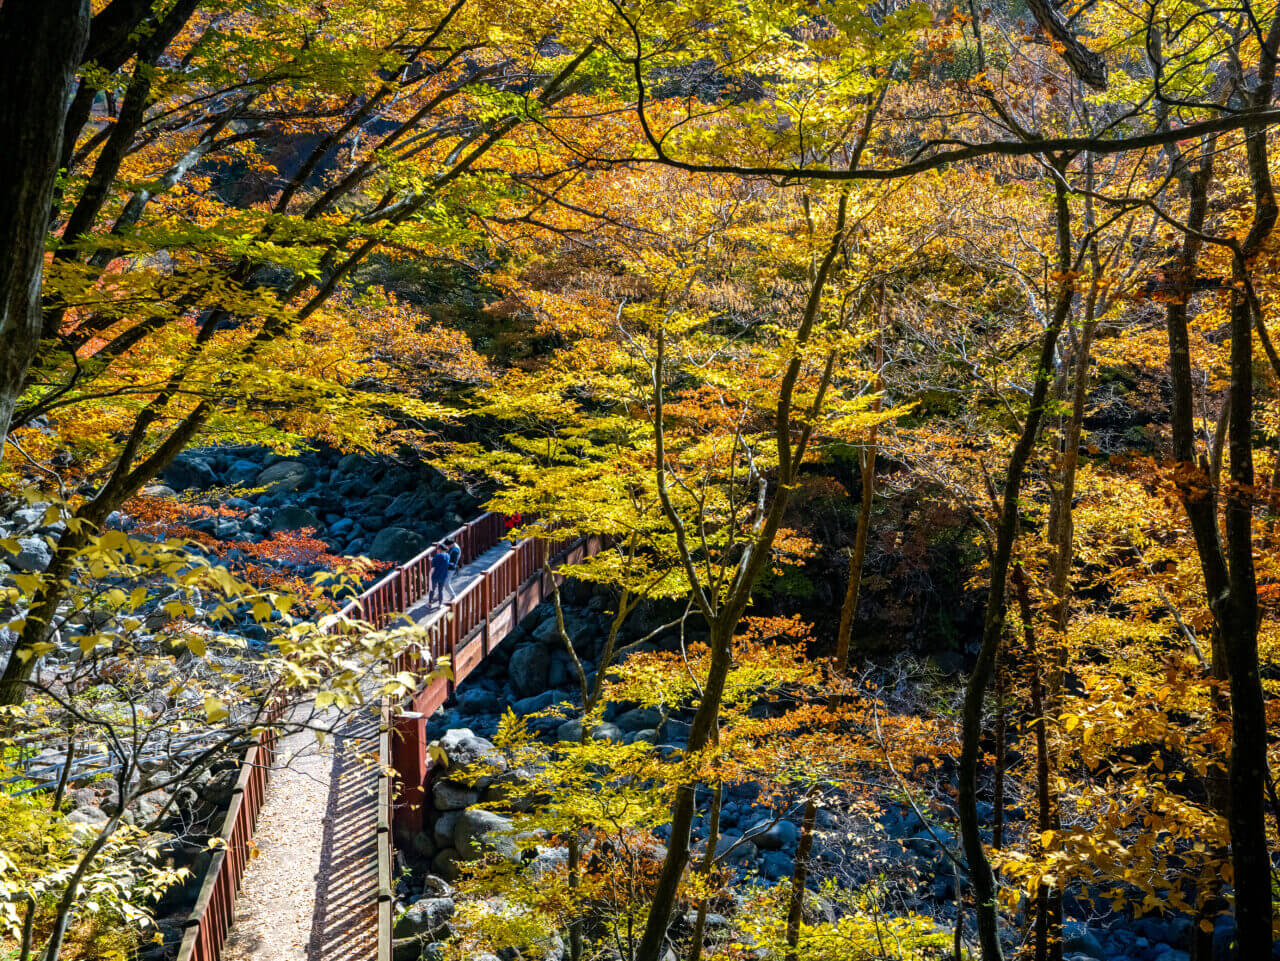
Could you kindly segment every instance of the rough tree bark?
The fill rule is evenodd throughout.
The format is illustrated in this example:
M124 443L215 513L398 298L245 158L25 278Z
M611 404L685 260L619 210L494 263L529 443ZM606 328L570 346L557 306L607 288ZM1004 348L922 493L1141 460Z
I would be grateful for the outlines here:
M1222 523L1219 527L1219 492L1207 458L1197 456L1194 407L1194 382L1190 358L1189 305L1197 260L1207 238L1204 229L1216 142L1212 137L1203 144L1198 170L1180 177L1190 200L1173 296L1165 314L1170 354L1174 478L1191 528L1229 682L1232 731L1228 814L1239 957L1269 957L1272 943L1271 868L1265 821L1265 794L1268 775L1266 714L1258 661L1258 600L1253 554L1253 315L1245 290L1249 283L1249 260L1274 227L1277 211L1267 163L1265 131L1246 131L1248 167L1254 190L1254 219L1244 243L1234 246L1231 315L1230 383L1226 403L1230 485L1223 494ZM1274 81L1275 60L1264 55L1261 72L1267 98ZM1280 36L1274 28L1266 45L1273 49Z
M0 260L0 459L4 453L10 421L27 373L37 351L41 331L40 294L48 219L61 151L66 106L89 34L90 0L11 0L0 7L0 141L6 148L0 151Z

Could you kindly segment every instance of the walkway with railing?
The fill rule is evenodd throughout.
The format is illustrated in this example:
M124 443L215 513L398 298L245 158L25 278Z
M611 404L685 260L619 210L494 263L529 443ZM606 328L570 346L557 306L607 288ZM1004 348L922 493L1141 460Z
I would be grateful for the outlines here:
M452 677L427 683L397 711L390 703L343 720L321 752L310 734L282 746L281 755L302 752L288 770L279 772L261 794L266 769L254 766L255 803L236 818L229 814L224 833L229 853L207 876L178 961L391 961L391 825L393 788L389 762L394 761L402 785L393 805L402 816L421 817L423 791L429 774L422 723L550 591L552 577L543 570L549 556L559 565L570 564L599 548L597 539L507 542L508 525L501 515L485 514L449 535L463 548L462 564L451 585L457 595L442 606L427 605L432 548L391 572L344 608L345 615L383 628L404 617L424 627L425 641L399 655L394 668L423 675L442 657L450 657ZM262 834L254 837L260 800ZM213 915L201 909L206 904L219 906Z

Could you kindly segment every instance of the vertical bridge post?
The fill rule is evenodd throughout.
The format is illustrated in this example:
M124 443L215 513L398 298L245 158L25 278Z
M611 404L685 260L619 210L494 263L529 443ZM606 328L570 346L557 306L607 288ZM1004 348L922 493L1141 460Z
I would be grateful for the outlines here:
M393 765L401 781L396 814L397 826L402 825L406 831L414 833L422 831L425 821L426 796L424 787L428 770L425 730L426 715L418 712L403 712L395 717L392 744Z

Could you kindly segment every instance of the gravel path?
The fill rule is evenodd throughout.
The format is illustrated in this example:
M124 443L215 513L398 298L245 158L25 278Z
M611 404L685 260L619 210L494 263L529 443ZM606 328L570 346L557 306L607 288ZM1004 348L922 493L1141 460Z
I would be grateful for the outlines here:
M376 954L377 842L376 777L377 722L374 716L353 717L318 749L314 734L304 732L287 738L280 756L282 767L273 772L255 838L260 854L248 867L237 902L237 916L223 954L224 961L370 961Z
M374 961L376 954L377 857L377 720L372 712L351 718L319 747L314 734L306 731L285 739L268 787L255 838L260 855L248 866L236 904L236 917L223 953L223 961ZM512 548L505 540L458 570L452 585L458 593ZM444 616L444 608L430 608L423 599L407 613L424 626Z

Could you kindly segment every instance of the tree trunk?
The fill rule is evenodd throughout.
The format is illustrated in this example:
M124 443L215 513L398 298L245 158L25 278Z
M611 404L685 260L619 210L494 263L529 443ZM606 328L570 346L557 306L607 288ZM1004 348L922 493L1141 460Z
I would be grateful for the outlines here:
M676 903L681 878L688 862L691 842L691 829L695 811L696 784L681 784L677 789L672 808L671 830L667 854L654 889L651 909L636 955L637 961L658 961L662 956L669 922ZM728 628L721 626L711 637L711 662L702 697L694 717L687 743L687 752L693 754L707 748L717 722L726 679L732 663L732 633L736 625L736 617Z
M1272 229L1276 216L1262 131L1249 130L1246 143L1255 202L1254 221L1245 243L1234 252L1231 314L1230 384L1227 402L1230 488L1226 491L1222 529L1225 546L1218 525L1218 493L1206 459L1196 459L1193 385L1187 305L1202 239L1215 143L1211 138L1203 145L1199 170L1183 179L1191 198L1175 296L1166 310L1173 401L1171 412L1176 481L1194 538L1216 631L1221 637L1229 681L1232 727L1228 824L1230 834L1238 952L1241 958L1269 957L1272 943L1271 870L1265 823L1265 795L1267 775L1267 727L1257 651L1258 603L1253 554L1253 328L1250 308L1242 288L1248 279L1248 260ZM1275 63L1263 83L1269 94Z
M716 848L719 840L719 827L723 797L723 782L717 781L713 791L706 851L700 866L700 871L705 877L709 876L714 865ZM708 898L699 900L689 956L689 961L701 961L708 908Z
M1245 298L1238 291L1233 294L1229 439L1231 486L1226 495L1224 515L1229 563L1229 599L1221 607L1226 619L1222 633L1229 671L1232 717L1229 824L1231 835L1236 918L1240 957L1270 957L1272 942L1271 868L1265 821L1265 787L1268 770L1266 713L1258 660L1258 603L1252 541L1254 469L1252 451L1253 402L1252 326Z
M808 863L812 854L813 839L816 821L817 807L815 799L811 796L806 803L796 852L788 906L788 914L786 932L787 950L786 961L797 961L800 931L803 920Z
M1227 661L1232 711L1232 734L1229 817L1239 957L1270 957L1273 938L1272 875L1265 820L1265 791L1269 772L1267 718L1258 657L1259 609L1253 546L1254 471L1253 452L1253 329L1251 307L1243 289L1248 279L1248 261L1271 232L1277 216L1267 157L1266 130L1247 129L1246 150L1254 195L1254 219L1240 254L1233 259L1233 287L1232 296L1228 440L1230 485L1225 496L1224 518L1229 574L1229 598L1222 611L1229 619L1221 631ZM1263 53L1261 93L1269 100L1275 72L1274 56ZM1265 47L1275 50L1278 26L1273 24Z
M996 651L994 669L995 702L994 759L995 763L993 791L993 823L992 848L999 851L1003 846L1005 813L1005 786L1007 762L1007 752L1006 741L1007 735L1005 677L1007 670L999 646Z
M861 500L855 536L855 546L849 561L847 587L841 610L837 648L833 671L836 677L842 677L848 670L852 626L856 616L867 545L872 506L875 490L875 465L877 452L876 429L873 425L861 461ZM786 934L788 949L786 961L795 961L803 915L807 875L817 811L816 801L811 791L804 811L794 865L789 901ZM877 346L877 367L883 362L882 348ZM832 707L838 706L839 697L832 697ZM880 411L881 401L877 398L875 410Z
M1230 857L1229 849L1215 847L1209 867L1201 873L1197 906L1193 921L1190 949L1191 961L1213 961L1214 919L1226 908L1222 897L1223 878L1214 861L1223 865ZM1226 692L1227 673L1225 657L1219 631L1215 627L1213 631L1210 667L1210 675L1215 682L1211 696L1211 724L1228 723L1230 707ZM1223 764L1211 759L1205 777L1205 789L1210 808L1226 820L1230 805L1229 774L1228 766L1223 758Z
M1063 434L1062 462L1058 502L1050 538L1055 550L1051 586L1054 599L1054 627L1057 632L1059 649L1052 659L1053 667L1049 674L1047 700L1050 705L1057 703L1065 670L1067 654L1065 640L1070 617L1070 599L1069 578L1074 552L1074 531L1073 504L1085 407L1088 391L1091 349L1097 326L1096 320L1090 315L1083 325L1075 364L1070 417Z
M1031 722L1035 726L1038 827L1041 834L1059 829L1059 822L1051 781L1051 769L1041 663L1036 644L1027 579L1021 564L1016 564L1013 574L1023 631L1029 671L1032 714ZM1035 901L1034 961L1062 961L1061 929L1062 925L1060 890L1041 881L1037 886Z
M704 750L716 734L724 690L733 659L733 637L780 526L811 435L809 426L798 427L798 439L793 440L795 391L801 371L802 348L809 342L821 308L822 295L846 235L847 195L840 196L835 225L829 245L812 281L795 340L796 348L782 375L773 425L778 455L776 494L766 508L764 481L761 477L760 512L753 543L746 545L721 602L705 594L686 540L685 527L668 492L663 390L665 331L659 327L652 371L653 378L655 471L659 498L665 515L675 533L677 549L689 578L690 589L710 629L710 663L687 741L686 752L691 755ZM670 837L634 961L660 961L690 850L690 836L696 801L696 784L679 784L672 803ZM829 353L821 384L807 409L810 425L821 409L826 387L831 381L835 352Z
M90 0L12 0L0 7L0 142L6 146L0 153L0 263L0 454L3 458L9 424L29 368L37 353L41 329L40 294L48 219L61 151L66 108L88 36L90 19Z
M1064 280L1053 315L1041 339L1036 377L1027 414L1009 461L991 565L991 572L982 639L977 660L966 687L962 711L962 747L958 773L958 810L962 839L974 896L980 948L983 961L1003 961L998 926L999 919L995 877L985 851L977 808L977 780L985 697L992 678L996 652L1004 629L1006 584L1019 522L1019 500L1024 473L1038 434L1048 396L1057 339L1071 309L1072 291ZM1070 261L1070 215L1065 184L1061 178L1055 180L1057 219L1061 253Z

